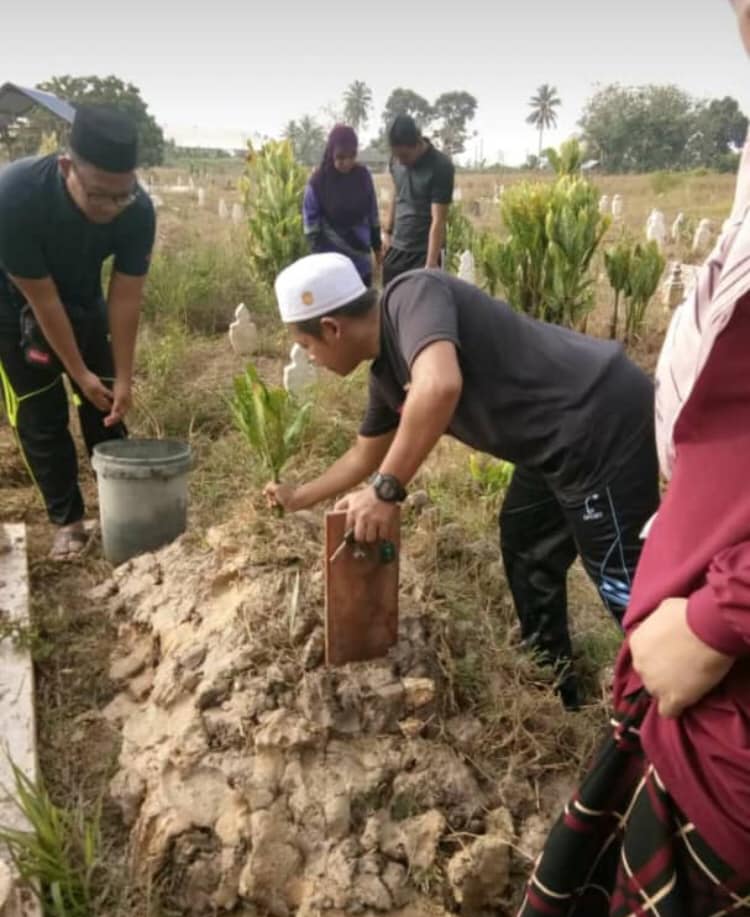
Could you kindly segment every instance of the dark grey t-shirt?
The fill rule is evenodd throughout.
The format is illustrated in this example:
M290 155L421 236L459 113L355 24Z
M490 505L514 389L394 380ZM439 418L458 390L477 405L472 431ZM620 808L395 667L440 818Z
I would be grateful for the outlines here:
M102 298L101 281L102 263L114 254L114 270L137 277L147 273L155 232L155 215L152 203L146 192L140 191L135 201L111 222L103 225L91 223L80 211L69 196L59 169L57 155L18 160L0 171L0 333L15 333L23 298L9 280L8 275L32 279L52 277L63 305L72 317L85 317L86 310L97 307Z
M456 346L464 383L461 398L446 432L477 450L541 471L557 492L576 494L600 483L605 475L614 471L642 444L644 434L653 427L653 383L628 359L619 344L590 337L522 315L477 288L438 270L421 270L404 274L391 283L383 295L381 353L371 368L368 406L360 431L363 436L377 436L397 428L410 377L410 368L419 353L433 341L452 341Z
M395 248L410 252L426 252L428 248L432 203L448 205L452 202L455 170L451 160L428 143L428 148L413 166L407 167L392 159L390 169L395 187L395 221L392 243Z

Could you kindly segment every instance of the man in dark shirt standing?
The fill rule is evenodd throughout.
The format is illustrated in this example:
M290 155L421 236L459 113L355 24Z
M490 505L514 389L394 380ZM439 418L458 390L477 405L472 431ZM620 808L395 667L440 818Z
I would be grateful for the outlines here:
M356 444L321 476L296 488L283 484L267 485L268 499L294 512L348 491L377 471L369 486L349 495L337 505L348 512L347 524L357 541L370 542L388 538L395 517L394 506L406 497L406 486L445 432L477 450L517 463L500 516L502 554L524 641L559 669L561 697L568 708L578 706L577 684L570 670L571 648L567 619L566 576L577 553L611 615L621 621L641 547L640 532L658 506L658 474L653 429L653 388L649 379L626 357L620 345L533 320L443 271L421 270L402 275L388 286L378 306L376 292L365 289L349 260L339 255L314 255L297 262L281 273L275 285L282 318L313 361L346 376L365 360L372 360L368 405Z
M383 287L403 272L415 269L441 267L441 254L444 246L447 217L453 194L455 170L451 160L422 136L415 121L409 115L398 115L390 127L389 139L392 155L390 170L394 185L395 193L384 227L383 240L385 251L383 267Z
M74 391L82 432L89 455L97 443L127 435L122 421L131 406L134 351L143 289L154 239L155 221L153 205L136 181L137 137L134 123L126 115L109 109L81 106L74 119L69 155L20 159L0 173L0 378L6 411L31 474L44 499L50 521L58 527L51 556L62 559L76 555L85 545L84 512L74 444L68 428L68 404L62 376L66 373ZM106 304L101 287L102 264L114 255Z

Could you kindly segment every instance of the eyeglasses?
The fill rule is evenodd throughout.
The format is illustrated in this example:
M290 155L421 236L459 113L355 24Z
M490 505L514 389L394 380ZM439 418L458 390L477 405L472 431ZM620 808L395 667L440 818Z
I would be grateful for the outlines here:
M138 197L140 192L139 184L135 183L130 191L114 194L106 192L92 191L87 188L82 178L80 170L77 167L75 161L71 161L72 168L75 172L78 179L79 185L89 203L96 206L112 206L118 209L124 209L131 205Z

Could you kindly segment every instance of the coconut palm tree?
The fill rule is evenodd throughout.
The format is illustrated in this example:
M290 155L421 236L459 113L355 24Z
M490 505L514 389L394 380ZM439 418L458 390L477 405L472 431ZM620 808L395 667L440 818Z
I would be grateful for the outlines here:
M370 89L363 81L354 80L347 88L344 94L344 117L346 122L354 128L357 132L366 125L372 106L372 93Z
M324 150L326 140L324 129L311 116L305 115L297 121L289 121L283 131L284 138L290 141L296 158L301 163L312 166L318 163Z
M545 83L540 86L536 93L528 103L532 110L526 120L528 124L534 125L539 131L539 157L542 153L544 130L557 125L557 115L555 110L560 106L561 102L556 88Z

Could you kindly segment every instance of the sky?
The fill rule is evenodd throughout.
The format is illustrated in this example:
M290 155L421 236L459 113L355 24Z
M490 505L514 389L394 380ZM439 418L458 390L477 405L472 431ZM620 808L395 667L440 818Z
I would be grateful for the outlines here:
M555 86L561 99L558 127L545 138L545 145L559 143L574 132L584 104L600 84L674 83L700 98L733 95L750 114L750 64L742 51L731 6L720 0L465 0L449 5L421 0L380 0L359 4L340 0L268 0L181 2L130 0L119 6L95 0L66 0L66 4L41 1L14 5L5 24L0 80L31 86L54 75L116 75L137 85L158 122L179 144L240 147L247 137L278 136L288 120L310 113L328 124L346 86L354 79L364 80L374 92L374 119L363 140L374 134L387 95L398 86L412 89L432 101L444 91L464 90L476 95L479 105L466 157L517 164L537 149L538 135L525 121L529 100L542 82Z

